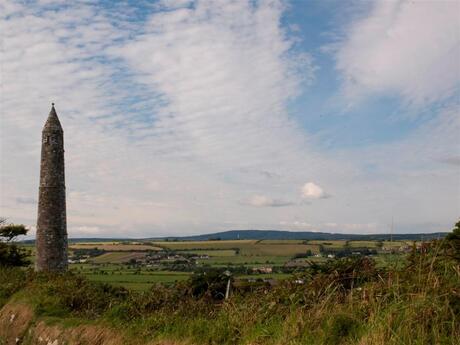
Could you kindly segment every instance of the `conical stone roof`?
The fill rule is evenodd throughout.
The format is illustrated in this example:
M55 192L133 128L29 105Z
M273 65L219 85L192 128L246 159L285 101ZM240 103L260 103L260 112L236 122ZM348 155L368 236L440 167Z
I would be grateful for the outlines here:
M43 128L43 131L63 131L63 130L56 112L54 105L54 103L52 103L52 107L46 122Z

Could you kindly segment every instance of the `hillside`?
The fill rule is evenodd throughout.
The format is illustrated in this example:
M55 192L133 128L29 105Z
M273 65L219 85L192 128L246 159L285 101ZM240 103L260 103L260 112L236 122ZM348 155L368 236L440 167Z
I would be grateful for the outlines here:
M391 237L394 240L428 240L442 238L446 236L446 232L429 233L399 234L371 234L367 235L353 234L347 234L320 232L296 231L272 230L231 230L227 231L208 234L189 236L158 238L155 239L162 239L186 241L204 241L212 239L229 240L263 240L261 239L270 240L369 240L390 240Z
M414 249L399 266L379 267L373 259L368 257L355 257L329 260L323 263L314 264L290 279L283 280L273 285L263 281L256 281L250 284L233 283L229 299L223 299L228 277L217 271L206 274L194 274L190 279L167 286L157 284L142 293L88 280L78 273L52 274L41 274L18 268L0 268L0 345L40 345L44 344L91 345L97 344L114 345L292 345L365 345L436 344L457 345L460 338L460 287L459 245L457 236L449 241L426 243L418 250Z
M127 241L161 241L165 240L170 241L205 241L218 239L219 240L313 240L346 240L379 241L400 240L417 241L422 240L427 241L446 237L447 232L423 233L393 234L348 234L320 232L298 231L274 230L229 230L227 231L199 235L183 236L150 237L146 238L119 238L115 237L101 238L100 237L88 238L70 237L69 241L74 243L85 242L100 242ZM34 243L35 240L23 240L22 243Z

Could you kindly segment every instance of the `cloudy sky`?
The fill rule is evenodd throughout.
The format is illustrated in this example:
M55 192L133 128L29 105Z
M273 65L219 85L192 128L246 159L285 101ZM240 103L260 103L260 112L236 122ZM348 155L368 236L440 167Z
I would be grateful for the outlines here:
M101 1L0 1L1 53L0 88L1 124L0 215L33 228L36 222L41 132L53 100L65 131L68 231L70 237L136 237L197 234L233 229L274 229L360 233L388 232L393 217L396 232L449 231L460 215L460 1L382 1L304 0L282 1L227 0Z

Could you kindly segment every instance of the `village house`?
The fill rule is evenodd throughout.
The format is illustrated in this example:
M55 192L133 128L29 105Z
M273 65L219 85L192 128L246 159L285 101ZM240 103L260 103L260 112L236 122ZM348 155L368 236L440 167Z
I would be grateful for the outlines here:
M259 273L268 274L273 272L273 271L272 267L264 266L266 267L253 267L252 269L253 273Z

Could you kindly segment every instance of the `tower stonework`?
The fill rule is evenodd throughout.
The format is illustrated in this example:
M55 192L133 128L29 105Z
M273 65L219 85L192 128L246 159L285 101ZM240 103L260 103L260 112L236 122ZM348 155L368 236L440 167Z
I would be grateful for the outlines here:
M36 235L36 271L62 271L67 270L68 265L67 254L67 246L66 206L65 183L64 160L64 145L63 130L54 107L54 102L42 132L42 138L40 172L37 230Z

